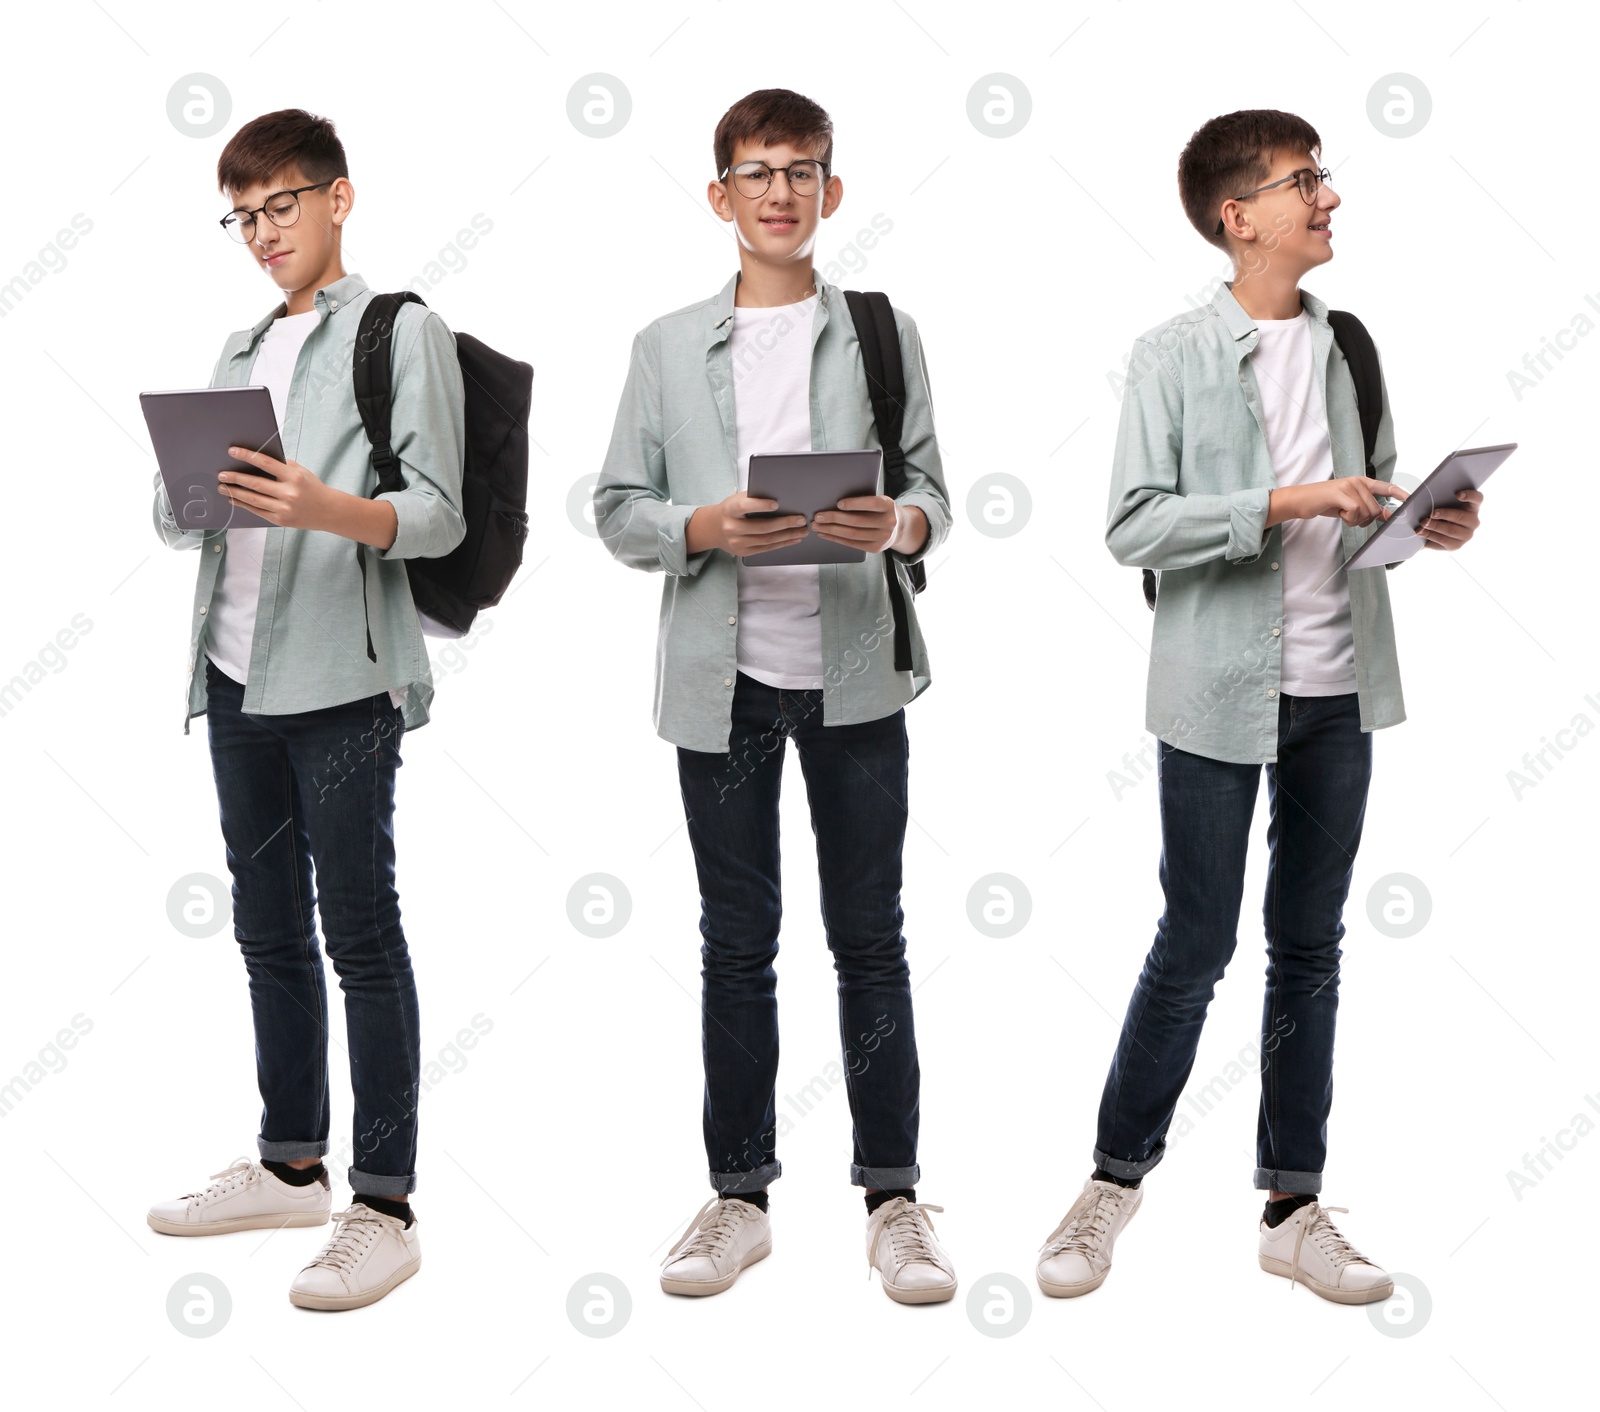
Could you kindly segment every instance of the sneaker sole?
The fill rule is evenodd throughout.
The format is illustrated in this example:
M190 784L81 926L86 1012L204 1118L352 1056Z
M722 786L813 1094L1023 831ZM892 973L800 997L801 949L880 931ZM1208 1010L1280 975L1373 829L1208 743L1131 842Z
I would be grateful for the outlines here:
M1086 1294L1098 1289L1110 1273L1111 1265L1091 1280L1079 1284L1067 1285L1057 1284L1046 1279L1036 1271L1036 1280L1042 1292L1048 1296L1058 1298L1070 1298Z
M221 1221L204 1223L186 1223L176 1222L151 1214L146 1216L148 1225L157 1232L177 1236L206 1236L246 1230L288 1227L308 1227L326 1224L331 1216L329 1210L316 1213L304 1213L281 1215L263 1215L233 1218Z
M903 1290L883 1281L884 1292L890 1299L902 1304L918 1304L944 1302L950 1300L955 1294L957 1286L954 1282L946 1287L915 1288Z
M419 1270L421 1262L420 1255L411 1262L395 1271L386 1281L370 1290L350 1295L323 1295L290 1289L289 1301L298 1307L317 1310L338 1311L366 1306L384 1297Z
M1392 1280L1364 1290L1348 1290L1328 1285L1310 1276L1302 1270L1295 1279L1295 1283L1306 1285L1321 1297L1332 1302L1351 1305L1357 1305L1383 1301L1392 1296L1394 1288ZM1292 1274L1292 1267L1289 1263L1263 1254L1258 1257L1261 1270L1289 1279Z
M659 1280L663 1292L694 1296L702 1296L720 1293L731 1287L743 1270L770 1255L771 1245L770 1239L749 1252L737 1268L727 1275L713 1281L688 1281L672 1278L663 1273Z

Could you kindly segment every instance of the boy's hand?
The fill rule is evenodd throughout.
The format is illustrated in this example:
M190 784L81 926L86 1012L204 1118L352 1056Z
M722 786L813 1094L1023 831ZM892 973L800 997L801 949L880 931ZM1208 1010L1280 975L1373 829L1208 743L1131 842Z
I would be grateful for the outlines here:
M779 509L777 500L750 496L744 492L736 492L719 503L699 507L691 517L686 533L686 551L694 554L710 548L720 548L738 557L767 552L799 542L808 533L805 516L798 514L765 517L766 513Z
M1427 547L1445 550L1459 549L1472 537L1479 524L1478 506L1484 499L1483 492L1473 489L1463 489L1456 498L1466 503L1460 508L1443 507L1434 511L1420 523L1416 533L1424 537Z
M843 497L835 509L819 511L812 520L819 537L872 553L882 552L892 548L904 553L913 553L922 545L927 533L927 518L919 506L900 507L894 499L886 495Z
M222 471L218 473L219 491L232 503L250 510L275 525L301 529L326 529L331 527L336 501L343 493L328 487L309 469L292 461L279 461L263 453L236 446L229 446L229 454L266 472L276 479L270 480L242 471Z
M1346 476L1315 483L1277 488L1270 492L1266 527L1291 519L1310 519L1322 516L1335 516L1351 527L1362 527L1377 519L1387 520L1392 511L1378 503L1377 497L1382 496L1404 501L1410 493L1401 486L1364 476Z

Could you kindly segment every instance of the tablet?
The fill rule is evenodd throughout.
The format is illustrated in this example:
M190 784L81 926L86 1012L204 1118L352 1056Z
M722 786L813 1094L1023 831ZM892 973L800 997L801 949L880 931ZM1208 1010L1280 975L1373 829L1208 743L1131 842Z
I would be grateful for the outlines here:
M1479 489L1517 447L1517 442L1499 445L1458 450L1445 459L1362 545L1342 566L1345 570L1381 566L1406 560L1426 546L1426 540L1415 533L1418 524L1436 509L1465 507L1456 497L1462 489Z
M749 459L747 494L778 501L778 510L757 513L757 518L802 513L809 520L819 510L836 508L841 497L881 494L881 450L874 449L854 451L822 451L776 454L753 453ZM789 546L741 558L744 565L763 566L862 562L866 552L820 537L811 527L805 538Z
M179 529L202 530L271 526L269 521L227 500L219 491L216 477L219 470L232 469L272 477L228 454L229 445L247 446L281 461L284 457L270 394L265 385L141 393L140 401L164 483Z

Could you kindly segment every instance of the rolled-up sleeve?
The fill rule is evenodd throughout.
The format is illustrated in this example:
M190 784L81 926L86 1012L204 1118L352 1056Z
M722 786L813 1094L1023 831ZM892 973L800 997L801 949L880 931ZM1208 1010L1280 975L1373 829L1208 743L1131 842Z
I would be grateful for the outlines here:
M662 434L658 334L654 326L635 336L628 371L604 462L593 492L596 530L613 557L629 567L679 576L696 576L715 550L687 554L686 527L697 506L673 504L670 499L666 441Z
M907 393L902 438L906 487L896 498L896 504L921 508L928 521L928 534L918 550L898 556L908 563L920 562L949 536L951 513L934 423L931 394L924 353L916 323L908 315L895 310Z
M384 559L434 558L450 553L466 536L462 505L462 486L465 445L465 393L454 336L438 315L427 311L422 319L407 316L398 323L416 322L416 330L406 347L397 350L392 387L391 446L399 462L404 488L376 496L394 506L398 524L395 540L388 548L376 552Z
M1158 345L1143 338L1136 343L1129 365L1135 371L1125 390L1116 442L1105 540L1118 564L1158 570L1186 568L1221 558L1238 563L1248 563L1261 554L1271 488L1252 487L1221 494L1178 494L1183 432L1183 395L1179 380Z

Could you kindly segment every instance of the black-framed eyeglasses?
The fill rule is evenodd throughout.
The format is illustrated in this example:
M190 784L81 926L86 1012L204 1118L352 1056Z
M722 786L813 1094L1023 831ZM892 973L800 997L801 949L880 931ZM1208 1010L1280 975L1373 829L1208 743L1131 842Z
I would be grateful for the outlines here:
M264 214L276 227L290 227L297 221L300 211L299 193L330 185L334 179L329 180L275 193L269 197L262 207L253 209L237 208L218 221L227 234L240 243L248 243L256 233L257 216Z
M1233 199L1242 202L1262 192L1293 182L1297 183L1300 195L1307 205L1314 205L1321 185L1331 179L1331 173L1326 167L1319 169L1301 169L1287 177L1259 187ZM1219 218L1216 234L1221 236L1224 231L1224 222Z
M726 180L731 173L736 190L746 197L759 198L767 192L776 173L783 173L791 193L798 197L807 197L816 193L829 177L829 163L816 159L804 159L790 164L786 167L773 167L761 161L749 161L724 170L717 180Z

